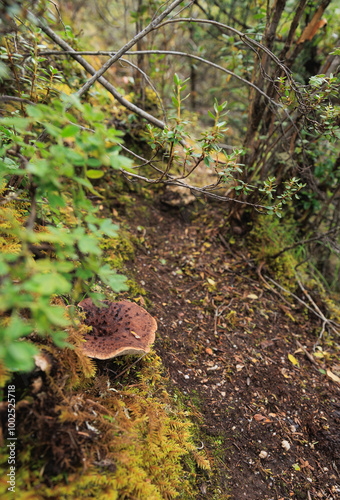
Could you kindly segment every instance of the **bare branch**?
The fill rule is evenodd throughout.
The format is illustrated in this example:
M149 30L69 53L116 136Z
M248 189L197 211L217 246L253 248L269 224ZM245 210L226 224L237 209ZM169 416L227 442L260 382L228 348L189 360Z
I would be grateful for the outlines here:
M281 255L285 252L295 248L298 246L306 245L307 244L324 238L328 235L332 233L336 232L340 230L340 226L336 226L327 232L323 234L320 234L316 236L306 240L301 240L298 242L285 248L279 252L269 257L271 259L275 259Z
M157 27L169 13L173 11L183 0L176 0L166 9L154 20L127 43L96 72L93 75L75 94L80 97L87 92L92 85L97 80L122 56L134 45L143 38L150 32L157 28Z
M239 36L242 41L247 45L253 48L255 47L261 51L265 52L284 72L291 82L291 74L289 70L282 64L278 57L274 54L262 44L252 39L247 35L236 29L230 26L216 21L204 19L186 18L181 18L177 19L172 19L165 21L153 29L158 29L170 23L187 22L192 23L190 22L198 23L214 25L232 32Z
M165 124L167 124L167 117L165 109L161 98L157 90L148 76L143 70L136 65L130 62L129 60L121 58L120 61L122 61L126 63L135 69L140 73L141 73L156 95L163 113L163 116Z
M117 100L121 104L132 112L135 113L145 119L159 128L163 129L166 125L164 123L127 100L116 90L116 88L103 77L99 77L97 81L110 92ZM49 27L39 19L35 18L38 26L58 45L65 50L69 52L70 55L82 65L87 72L93 75L96 73L95 69L83 58L79 55L60 37Z
M239 80L243 83L253 88L262 95L274 105L277 107L283 108L283 106L272 99L256 85L233 72L219 65L201 57L189 53L177 51L159 50L153 50L129 51L124 55L152 54L181 56L191 58L213 67ZM112 51L80 51L75 53L79 55L110 55L116 53ZM63 55L72 54L72 52L52 51L43 51L38 54L43 55Z
M276 286L293 297L299 302L302 304L309 310L314 314L320 318L323 322L327 323L332 330L338 335L340 335L340 332L332 325L340 326L335 322L332 320L327 319L320 310L316 310L311 307L305 302L296 295L288 290L265 274L265 278L270 281Z
M35 103L34 102L27 99L22 98L18 97L5 95L1 95L0 97L0 101L7 102L13 101L14 102L29 104L35 105Z
M59 10L58 5L52 0L48 0L49 2L53 4L58 14L59 19L61 23L63 26L65 34L67 34L66 27L62 19L61 14Z

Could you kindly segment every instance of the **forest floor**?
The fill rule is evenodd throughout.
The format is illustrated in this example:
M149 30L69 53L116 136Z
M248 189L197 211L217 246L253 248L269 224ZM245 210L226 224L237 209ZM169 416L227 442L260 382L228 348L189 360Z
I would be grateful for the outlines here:
M167 370L175 398L178 392L184 394L185 402L199 428L199 439L213 465L213 473L202 472L199 481L200 499L308 499L340 499L339 459L340 455L340 386L325 374L330 369L339 375L340 368L334 342L325 340L315 349L322 323L302 305L274 292L268 287L241 237L234 235L230 241L231 229L227 226L223 207L200 203L183 208L170 208L159 200L151 204L138 194L130 197L128 206L117 204L112 208L115 219L132 234L137 242L134 258L127 262L124 272L144 288L147 310L157 319L158 331L154 348Z

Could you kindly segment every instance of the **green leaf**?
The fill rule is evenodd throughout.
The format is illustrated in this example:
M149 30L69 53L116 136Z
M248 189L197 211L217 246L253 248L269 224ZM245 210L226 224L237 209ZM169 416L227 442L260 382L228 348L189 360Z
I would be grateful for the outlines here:
M125 291L129 289L126 283L127 278L124 276L116 274L116 272L111 269L107 263L99 270L98 274L102 281L106 284L110 286L112 290L116 292Z
M39 352L37 348L31 344L27 342L16 342L9 345L5 351L3 357L5 366L12 371L17 371L30 372L34 367L34 361L33 356Z
M69 148L64 148L65 150L65 152L64 152L68 160L70 160L73 164L77 166L81 166L85 164L85 158L79 153Z
M173 95L172 100L172 101L175 107L178 108L179 106L179 102Z
M79 131L79 127L75 125L66 125L68 126L64 127L61 133L61 137L65 138L74 137Z
M18 117L5 117L0 120L0 123L8 127L14 127L16 130L21 131L25 131L26 129L29 125L30 124L30 120L26 118Z
M111 167L117 169L124 168L124 170L129 170L133 171L131 167L133 166L133 163L131 159L127 158L124 156L118 154L118 151L113 151L115 152L110 153L109 157L110 159L110 163Z
M102 177L103 177L104 173L105 172L97 170L89 169L86 174L88 178L93 179L98 179Z
M81 252L86 254L91 253L95 255L101 255L102 252L98 245L98 240L94 237L90 235L85 235L83 238L79 239L78 244L79 249Z
M6 79L10 78L10 74L9 70L6 65L1 62L0 63L0 79Z
M102 166L102 161L100 159L96 158L90 157L87 161L88 166L93 167L98 167Z
M28 105L26 108L26 112L30 117L34 118L38 121L43 119L45 115L44 111L42 110L40 106Z
M5 261L1 259L0 261L0 276L6 275L9 272L10 268ZM0 257L1 258L1 255Z
M55 306L51 306L44 308L44 312L47 319L53 324L59 326L65 326L65 327L69 325L69 321L65 316L65 310L63 307Z
M111 219L105 219L100 221L100 229L102 232L104 234L110 237L115 237L117 236L117 232L119 228L119 226L113 223Z
M54 331L56 332L52 332L51 335L53 341L55 345L61 348L66 348L64 347L73 348L73 346L66 341L68 334L66 331Z
M29 335L32 331L32 326L20 319L14 314L11 318L10 323L1 331L0 337L3 343L6 343L6 341L12 341L17 339L21 337Z
M69 293L72 286L70 282L64 278L61 274L53 273L49 273L47 274L37 274L32 277L27 283L25 287L26 291L30 291L33 293L38 293L42 295L47 295Z

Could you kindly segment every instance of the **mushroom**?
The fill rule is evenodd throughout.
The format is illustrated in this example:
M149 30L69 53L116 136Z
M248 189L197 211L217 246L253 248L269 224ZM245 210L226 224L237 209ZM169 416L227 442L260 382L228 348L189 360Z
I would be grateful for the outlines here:
M82 347L85 354L90 357L103 360L126 354L141 354L149 352L151 344L154 342L157 328L156 320L146 311L135 303L125 300L118 302L100 301L108 307L97 307L89 297L80 302L78 305L86 314L85 324L92 327L92 331L90 331L84 335L86 341Z

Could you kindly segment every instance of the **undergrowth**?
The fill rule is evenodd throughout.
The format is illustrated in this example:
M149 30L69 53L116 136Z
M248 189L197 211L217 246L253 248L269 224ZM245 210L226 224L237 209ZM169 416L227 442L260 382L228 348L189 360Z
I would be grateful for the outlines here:
M171 398L166 387L166 380L163 376L160 358L152 353L122 375L131 362L129 357L113 362L96 363L83 354L80 347L83 327L76 325L70 329L69 341L74 345L74 349L65 348L60 350L46 339L36 362L36 369L29 376L21 378L17 374L14 382L21 400L17 402L17 440L16 496L17 500L55 498L67 500L77 498L161 500L175 498L197 498L194 483L197 468L210 469L210 464L203 451L198 451L194 443L192 427L188 412ZM7 494L8 449L4 446L1 450L0 466L3 472L0 482L0 498Z
M260 217L249 234L247 243L262 273L267 269L274 278L287 292L282 289L277 290L289 301L296 301L292 294L302 295L303 301L313 310L320 313L315 307L314 300L318 301L325 314L332 320L338 323L340 322L340 305L338 296L330 289L326 279L318 269L313 261L313 257L304 244L299 233L298 226L292 215L286 215L285 224L280 224L280 219ZM301 239L301 245L295 244Z

